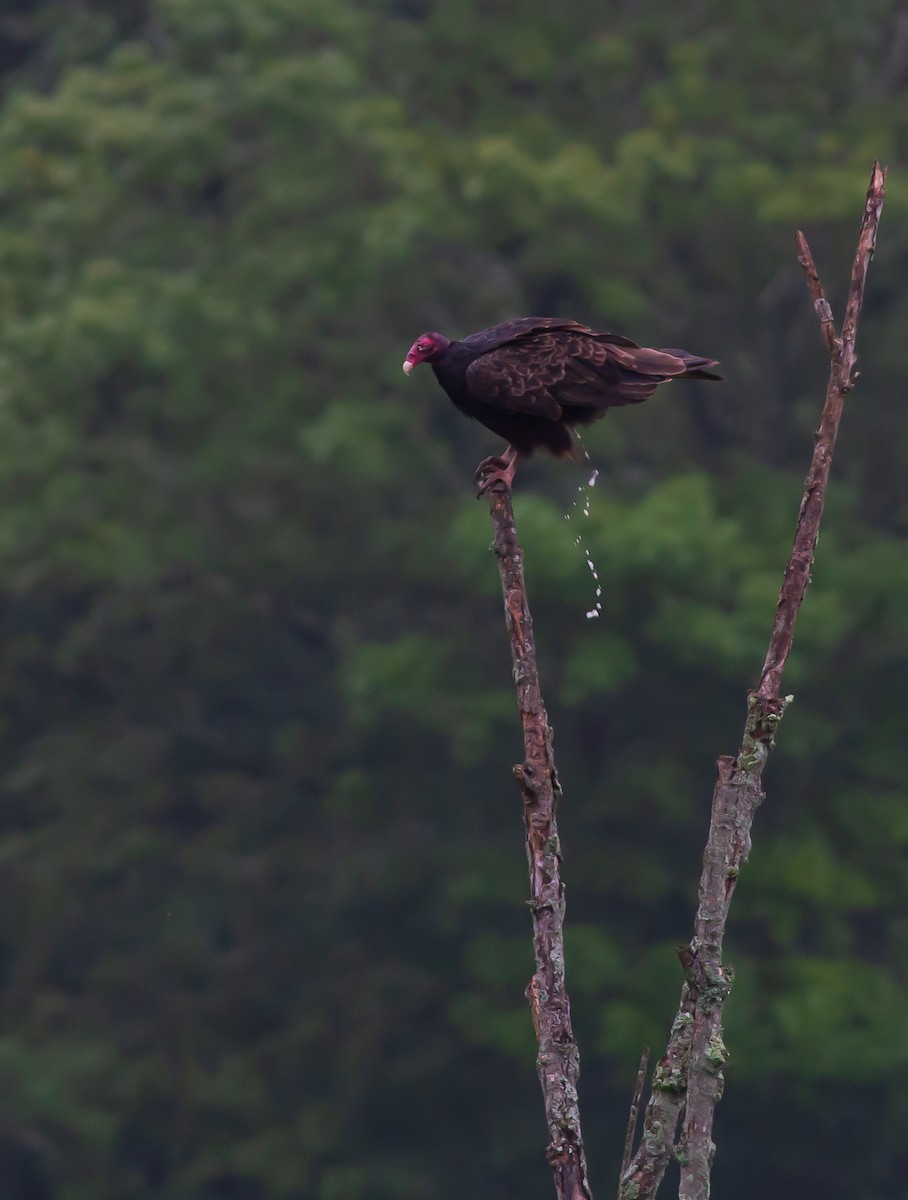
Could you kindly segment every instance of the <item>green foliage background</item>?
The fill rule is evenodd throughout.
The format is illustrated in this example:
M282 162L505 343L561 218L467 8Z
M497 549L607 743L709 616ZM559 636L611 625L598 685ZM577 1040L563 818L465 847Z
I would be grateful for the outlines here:
M557 313L722 358L727 385L681 389L608 417L587 439L602 476L584 532L604 586L604 618L590 623L591 580L563 517L582 477L548 461L522 470L516 503L566 796L561 820L569 894L569 977L583 1053L582 1097L594 1185L612 1188L639 1047L663 1044L680 983L672 946L688 937L715 755L734 750L766 640L825 379L824 350L792 252L793 227L805 227L839 312L871 158L891 163L889 196L861 334L863 380L847 411L826 527L788 681L798 697L784 725L729 936L738 982L728 1011L729 1085L717 1121L716 1193L868 1199L905 1192L908 1042L908 571L907 242L908 32L899 4L735 0L637 4L355 0L20 0L0 13L0 1160L4 1200L408 1200L548 1196L544 1132L523 989L531 968L518 795L508 776L520 750L487 518L468 485L475 462L498 445L454 413L427 372L402 379L402 353L424 327L461 335L512 314Z

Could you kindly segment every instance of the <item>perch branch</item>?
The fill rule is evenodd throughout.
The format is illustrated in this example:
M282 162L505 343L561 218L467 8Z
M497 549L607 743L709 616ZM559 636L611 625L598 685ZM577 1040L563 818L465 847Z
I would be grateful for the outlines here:
M577 1090L579 1053L572 1029L569 999L565 984L563 925L565 906L564 889L559 876L561 855L556 822L556 798L560 793L552 746L552 734L540 689L531 616L525 589L522 550L517 539L510 490L497 483L488 490L494 538L493 547L498 559L519 710L522 718L525 761L513 768L523 801L535 962L535 970L526 992L538 1041L537 1069L543 1093L549 1140L546 1154L552 1168L558 1200L591 1200L581 1129Z
M826 397L799 513L792 552L783 578L771 637L758 688L750 693L744 735L737 756L719 758L693 940L678 951L686 977L666 1053L656 1067L640 1148L620 1181L620 1200L652 1200L674 1152L681 1166L680 1200L707 1200L714 1147L711 1135L715 1105L721 1097L727 1052L722 1037L721 1013L732 984L732 970L721 963L726 920L739 872L749 853L751 823L762 798L761 776L789 697L782 696L782 678L793 639L795 624L809 580L844 397L855 384L855 338L869 262L872 256L884 198L885 170L874 162L853 269L841 338L837 336L829 307L804 234L797 234L797 249L831 361ZM683 1107L684 1119L679 1144L673 1144Z

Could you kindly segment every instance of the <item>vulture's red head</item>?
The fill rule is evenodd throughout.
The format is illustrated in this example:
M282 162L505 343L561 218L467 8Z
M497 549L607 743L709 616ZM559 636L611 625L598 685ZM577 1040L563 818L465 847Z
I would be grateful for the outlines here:
M437 359L450 345L449 339L437 332L427 332L420 336L411 347L403 364L403 370L405 374L409 374L413 367L422 362L431 362Z

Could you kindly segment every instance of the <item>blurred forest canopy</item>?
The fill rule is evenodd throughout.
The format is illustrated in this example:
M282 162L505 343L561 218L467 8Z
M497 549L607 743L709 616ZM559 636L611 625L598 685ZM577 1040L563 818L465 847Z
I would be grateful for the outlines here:
M882 240L861 327L863 381L847 407L820 554L789 671L794 692L728 935L738 980L728 1009L729 1091L717 1115L717 1194L867 1200L902 1194L908 1163L908 738L908 404L908 182L908 16L894 1L646 3L390 0L16 0L0 13L0 854L0 1169L4 1200L426 1200L544 1198L550 1190L525 986L532 964L518 801L508 770L521 751L486 516L469 486L475 462L501 445L456 414L426 372L404 381L399 361L424 327L458 336L513 314L559 314L722 359L727 385L676 390L610 416L586 437L602 476L584 532L604 584L604 618L589 623L590 577L563 516L582 478L549 460L521 471L516 506L566 798L560 815L568 893L568 978L583 1057L582 1100L593 1187L613 1186L640 1045L663 1045L680 981L673 945L688 938L716 755L738 745L746 687L756 682L823 392L827 361L791 244L795 225L805 227L838 316L871 159L891 164Z

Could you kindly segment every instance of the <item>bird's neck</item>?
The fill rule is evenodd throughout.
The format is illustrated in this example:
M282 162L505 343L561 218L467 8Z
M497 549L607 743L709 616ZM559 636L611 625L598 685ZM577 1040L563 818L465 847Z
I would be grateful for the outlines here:
M478 356L477 352L459 342L451 342L442 354L430 364L439 383L456 404L465 398L467 393L466 371L471 362Z

